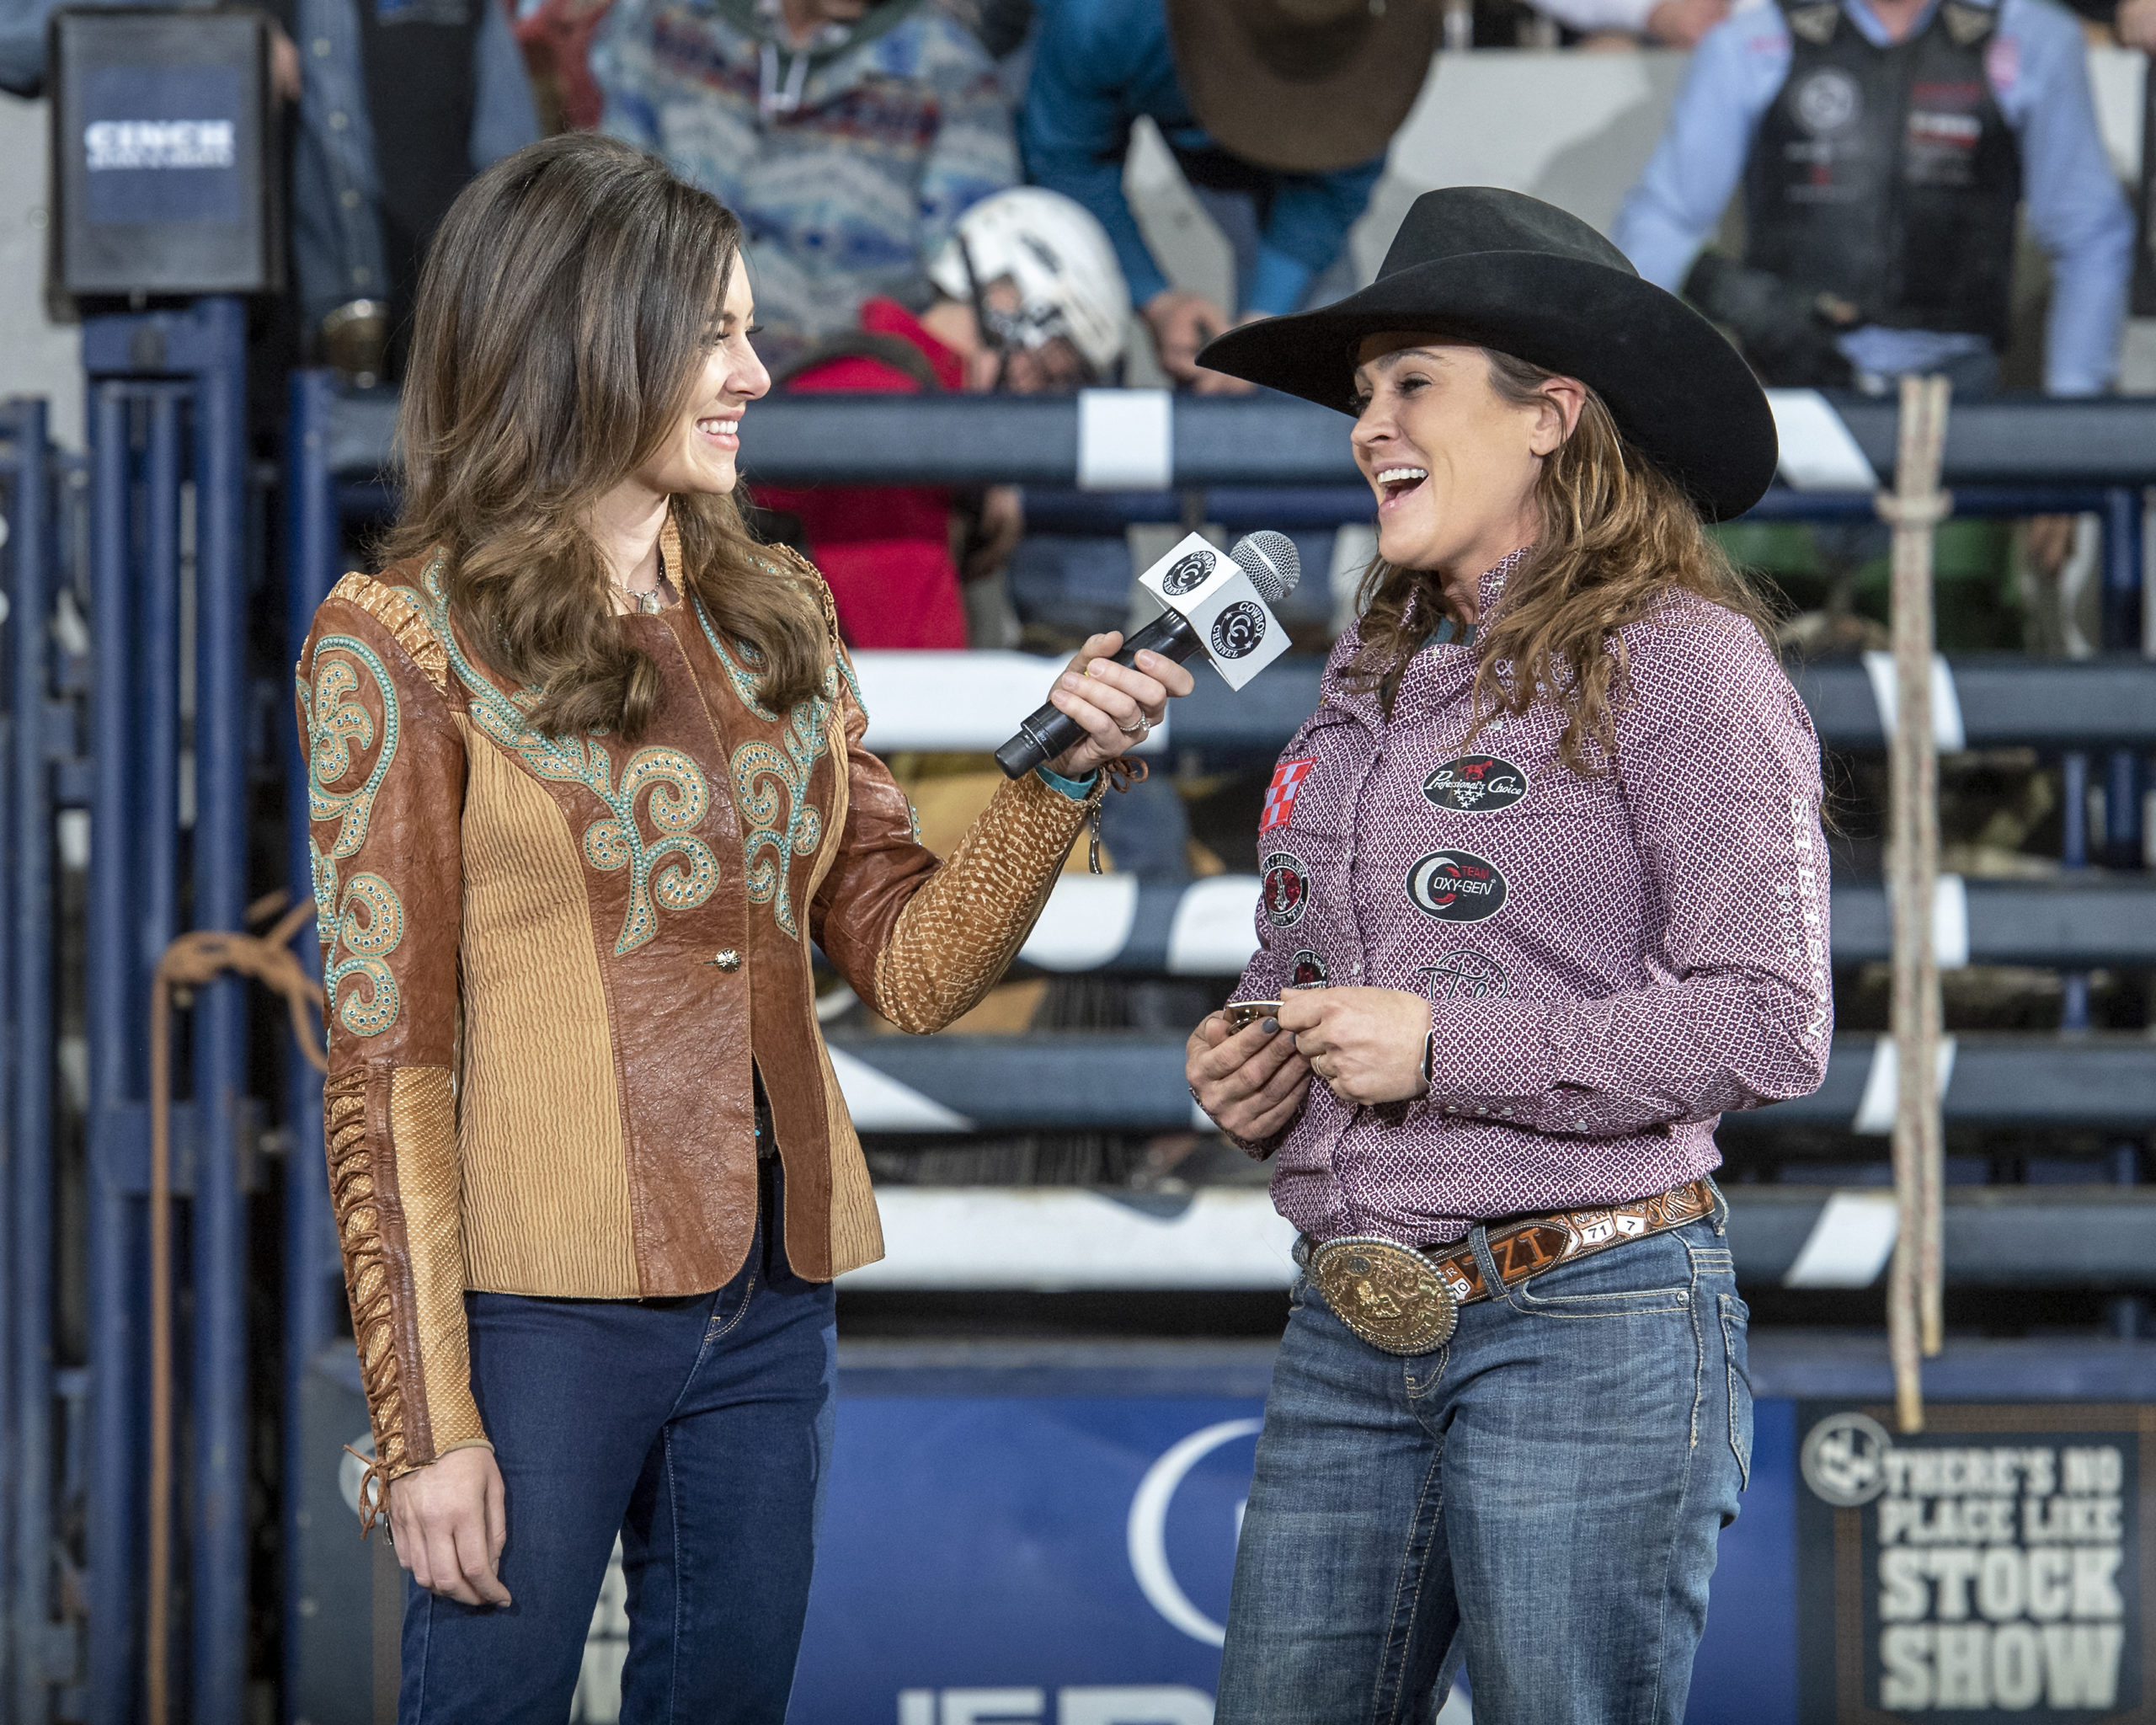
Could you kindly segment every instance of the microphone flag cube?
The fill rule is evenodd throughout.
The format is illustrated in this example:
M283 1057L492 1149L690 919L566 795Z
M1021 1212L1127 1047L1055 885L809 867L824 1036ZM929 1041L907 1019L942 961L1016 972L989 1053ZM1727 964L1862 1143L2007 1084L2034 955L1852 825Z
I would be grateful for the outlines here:
M1214 667L1230 687L1238 691L1288 649L1290 640L1243 569L1225 553L1194 531L1187 536L1139 577L1139 583L1166 607L1182 614L1197 631Z

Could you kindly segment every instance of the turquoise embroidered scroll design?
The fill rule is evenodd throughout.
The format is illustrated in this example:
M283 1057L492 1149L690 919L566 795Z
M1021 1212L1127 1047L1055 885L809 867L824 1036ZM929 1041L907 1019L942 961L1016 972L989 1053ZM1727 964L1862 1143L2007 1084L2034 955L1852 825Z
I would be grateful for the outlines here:
M404 932L405 914L401 900L390 883L376 873L363 873L354 875L344 889L336 916L335 945L351 956L325 963L324 986L329 1001L337 1001L341 985L349 978L362 979L368 986L364 993L355 991L336 1005L336 1019L355 1035L368 1037L382 1034L395 1023L402 1004L398 987L387 959L399 947Z
M616 782L612 756L596 739L549 736L530 724L529 713L539 697L536 687L506 694L468 660L449 626L438 558L424 573L428 621L443 645L450 666L471 695L471 719L482 732L514 753L542 780L582 784L604 804L610 813L590 824L583 837L585 859L600 872L628 871L629 903L614 952L622 957L650 942L658 929L658 908L681 912L708 900L719 881L718 862L707 845L694 834L711 806L708 783L692 758L678 750L649 745L632 755ZM638 823L638 804L648 792L648 817L659 836L648 838Z
M826 745L831 699L836 690L836 672L826 667L821 692L796 704L782 720L762 702L755 670L762 663L762 653L751 644L736 639L729 650L700 602L695 604L698 622L739 697L752 716L779 728L776 742L755 739L736 748L729 761L736 805L744 822L744 884L751 903L772 905L776 925L790 938L798 938L799 928L789 886L792 859L814 854L823 839L823 817L809 797L810 779Z
M349 635L324 635L315 645L313 685L296 678L299 702L308 740L310 823L335 821L338 827L326 850L310 831L310 862L327 996L337 1022L359 1037L378 1036L395 1024L402 998L387 959L401 942L405 918L401 900L387 879L369 872L355 875L340 890L338 863L362 848L377 794L397 752L401 723L394 683L381 659L366 644ZM358 698L361 668L373 680L383 713L378 739L373 718ZM364 763L373 750L372 767L357 788L339 788ZM365 984L339 1001L339 990L348 978Z

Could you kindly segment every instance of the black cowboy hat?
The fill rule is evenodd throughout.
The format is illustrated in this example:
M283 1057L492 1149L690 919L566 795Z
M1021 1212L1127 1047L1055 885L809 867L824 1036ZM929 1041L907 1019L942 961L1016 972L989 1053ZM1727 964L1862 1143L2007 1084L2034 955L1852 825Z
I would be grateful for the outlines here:
M1779 459L1775 424L1762 388L1735 349L1710 323L1673 295L1642 280L1619 249L1580 219L1530 196L1490 187L1452 187L1422 194L1405 217L1373 285L1318 311L1262 320L1219 335L1198 355L1199 365L1350 413L1357 344L1379 331L1428 331L1485 346L1587 383L1598 393L1628 439L1685 488L1708 520L1726 520L1750 508L1772 481Z

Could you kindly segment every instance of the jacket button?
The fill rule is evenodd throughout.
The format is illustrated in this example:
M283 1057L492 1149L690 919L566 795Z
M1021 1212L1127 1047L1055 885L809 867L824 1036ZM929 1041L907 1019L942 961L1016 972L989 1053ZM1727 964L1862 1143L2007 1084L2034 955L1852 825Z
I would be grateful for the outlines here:
M742 962L741 955L734 948L721 949L710 962L723 971L731 973L740 969Z

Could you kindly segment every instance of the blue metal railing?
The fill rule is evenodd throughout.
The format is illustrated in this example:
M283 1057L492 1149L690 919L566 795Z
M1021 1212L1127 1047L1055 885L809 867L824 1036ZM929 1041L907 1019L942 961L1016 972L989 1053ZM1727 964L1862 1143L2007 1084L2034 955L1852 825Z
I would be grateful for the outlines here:
M57 1648L53 1613L55 1397L53 1346L54 772L48 622L55 585L55 457L48 442L45 403L19 400L6 405L7 466L8 727L3 846L9 861L0 960L6 979L6 1243L4 1419L0 1439L7 1451L6 1533L8 1706L14 1719L44 1721Z
M91 1445L87 1543L89 1618L88 1717L100 1724L132 1717L141 1674L146 1368L147 1016L150 980L163 948L183 929L242 927L248 895L244 311L238 301L208 300L184 311L88 319L83 339L90 387L94 777L88 940L89 972ZM195 1719L237 1719L244 1713L248 1653L248 1475L246 1147L247 1002L241 981L227 977L195 991L191 1024L193 1100L179 1140L178 1189L188 1193L190 1253L184 1403L189 1423L182 1507L189 1637L182 1671ZM183 594L193 593L193 637L182 640Z

